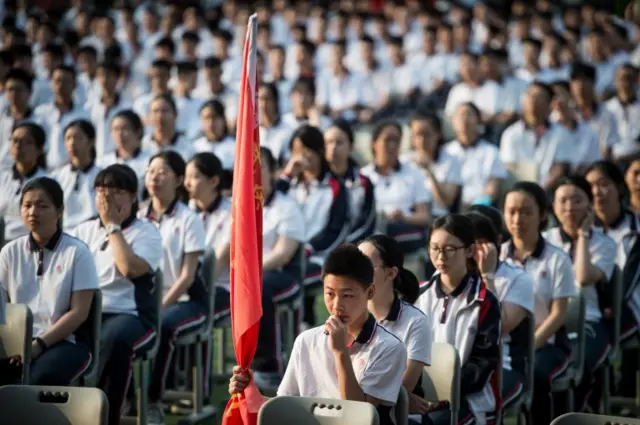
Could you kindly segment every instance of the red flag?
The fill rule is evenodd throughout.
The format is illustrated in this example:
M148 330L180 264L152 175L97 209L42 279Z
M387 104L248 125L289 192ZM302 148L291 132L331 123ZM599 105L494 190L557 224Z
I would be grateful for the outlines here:
M249 369L256 350L260 320L262 316L261 298L262 290L262 235L263 201L261 179L259 131L258 127L257 100L258 81L257 74L257 14L250 17L244 46L237 126L234 177L232 196L232 217L230 255L230 285L232 329L237 365ZM257 413L264 400L253 382L244 392L233 396L227 405L223 418L223 425L255 425L257 421Z

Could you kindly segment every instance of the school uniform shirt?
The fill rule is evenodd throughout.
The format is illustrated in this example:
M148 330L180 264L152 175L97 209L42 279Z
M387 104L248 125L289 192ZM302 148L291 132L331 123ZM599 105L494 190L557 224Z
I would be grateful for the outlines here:
M598 139L600 148L611 148L619 142L619 137L616 118L613 113L606 108L603 104L597 104L596 102L593 106L591 111L584 110L582 111L578 111L579 116L592 128L596 134Z
M116 147L114 142L111 137L111 130L110 126L112 120L120 111L130 109L131 107L131 102L119 93L116 93L115 102L113 106L109 107L105 105L100 97L90 98L85 106L89 112L91 119L96 131L95 149L98 158L108 153L115 151Z
M327 107L333 111L342 111L341 117L349 121L354 121L357 117L355 108L363 103L366 90L366 81L361 75L349 72L345 75L341 77L336 76L333 72L328 70L316 77L316 104L321 108Z
M127 314L136 316L145 320L150 324L154 324L157 317L157 308L153 273L160 267L162 259L162 238L156 227L151 223L137 219L134 213L122 223L121 228L122 235L135 255L144 260L149 266L150 272L132 280L122 275L114 263L114 255L107 233L99 218L81 224L74 229L72 233L87 244L93 256L97 270L102 297L102 307L103 313L112 314Z
M613 147L613 157L618 158L634 154L640 150L639 145L637 140L640 135L640 101L636 100L628 104L623 104L616 96L605 102L604 107L613 114L616 124L617 133L619 137L618 142Z
M373 185L377 211L380 212L389 213L398 209L405 215L411 215L416 205L428 203L432 202L432 195L426 184L424 177L417 167L409 163L403 163L399 161L391 172L386 175L381 174L375 164L371 163L361 169L361 173L369 179Z
M362 174L354 162L350 160L350 165L345 175L340 179L343 183L348 193L350 224L349 234L347 236L347 241L355 243L373 234L375 230L376 218L376 203L374 191L374 187L369 178Z
M119 155L117 150L107 154L101 157L97 157L96 161L99 167L105 168L110 165L117 164L123 164L129 166L135 173L138 178L138 196L140 200L145 189L144 179L145 173L150 161L151 155L148 151L144 151L139 147L130 158L124 158Z
M411 360L429 365L431 364L432 328L429 317L422 311L413 305L401 300L396 296L385 319L379 321L379 324L396 336L403 342L407 351L407 360Z
M500 262L499 263L495 273L494 286L496 290L495 294L501 303L507 302L520 307L530 313L534 314L534 284L530 275L522 268L512 263ZM527 348L529 337L527 331L526 318L508 334L502 336L503 350L502 367L506 370L515 370L525 375L525 366L524 359L528 355Z
M370 315L358 335L348 347L355 376L363 393L380 400L382 405L378 410L381 417L381 423L393 423L389 415L390 407L396 404L402 383L402 377L406 367L407 353L403 342L382 326L377 324L374 316ZM277 396L293 396L341 399L341 395L338 382L335 355L330 348L328 336L324 334L324 325L303 332L296 338L286 371L277 391Z
M313 256L322 260L331 251L344 242L350 228L348 195L343 184L327 171L322 179L309 182L304 180L304 177L294 178L284 175L276 182L276 189L285 192L295 200L301 208L305 223L305 251L308 257Z
M537 177L537 182L543 185L553 165L558 163L573 164L575 155L573 138L566 128L556 123L550 123L535 129L527 125L522 119L507 128L502 134L500 144L500 159L503 164L520 164L524 163L535 166Z
M303 243L306 241L305 221L299 206L294 199L283 193L278 191L274 188L270 196L265 200L263 208L263 258L273 250L280 237L283 237Z
M214 202L204 211L199 209L193 199L189 203L189 207L198 214L199 218L203 224L205 237L205 251L213 250L217 251L230 244L231 234L231 208L232 206L230 198L218 196ZM228 289L229 287L229 270L226 266L216 284Z
M499 179L504 180L507 176L507 171L499 157L499 152L496 146L480 138L477 142L469 146L465 146L457 140L450 141L443 148L444 152L458 159L461 163L462 193L461 199L464 204L469 205L484 194L484 189L490 179Z
M574 172L595 162L603 159L597 135L587 123L579 120L574 128L566 128L571 136L570 143L570 150L573 154L572 156L571 167Z
M281 120L271 127L259 126L259 130L260 144L270 150L276 160L283 164L290 156L290 151L289 147L293 133L297 127L293 127Z
M200 119L200 108L203 102L201 99L195 98L188 96L174 96L173 98L175 102L177 110L177 117L176 124L179 131L191 136L197 135L197 130Z
M188 162L195 153L194 146L182 132L176 132L173 138L167 146L160 146L154 139L153 135L145 135L142 139L141 145L143 150L147 151L152 156L162 151L172 150L181 155L185 162Z
M614 269L616 256L616 246L614 241L597 229L593 229L589 238L589 251L591 263L603 272L608 283L610 280ZM599 303L599 298L596 284L587 286L581 286L575 281L576 286L585 297L586 303L586 320L590 322L598 322L602 316ZM555 227L544 232L543 235L546 239L560 248L573 260L575 252L575 242L559 227Z
M196 139L193 144L194 151L198 153L203 152L207 152L215 154L221 162L224 170L232 170L234 166L235 156L235 148L236 146L234 137L227 136L220 140L208 140L206 136L203 136Z
M13 165L14 161L10 154L11 142L11 135L15 126L21 122L34 120L33 110L29 109L25 114L25 119L16 121L11 114L9 106L7 105L2 108L0 114L0 169L9 169Z
M460 160L455 156L447 152L443 149L439 149L434 162L431 163L431 169L437 181L442 184L451 184L459 186L463 186L462 175L462 165ZM410 163L420 170L426 183L429 184L429 180L427 171L423 169L414 162L414 152L411 151L401 155L401 162L406 163ZM431 212L433 217L441 217L449 212L447 206L433 199Z
M0 171L0 216L4 218L5 224L5 229L4 234L5 240L11 240L25 235L29 232L24 225L21 217L20 198L22 189L29 180L39 177L47 176L45 170L36 167L24 176L20 176L14 164L9 170Z
M511 241L502 243L500 257L501 261L523 267L532 279L534 284L534 312L536 328L538 328L550 314L551 303L556 299L571 298L575 297L577 293L571 259L559 248L548 241L541 235L533 252L521 262L515 258L515 251ZM552 344L556 342L555 334L547 341Z
M76 169L72 164L68 164L63 167L56 170L50 176L58 181L64 193L64 204L63 225L65 230L68 231L81 223L94 218L98 216L97 209L95 203L95 191L94 184L95 178L102 169L91 162L91 165L85 169Z
M613 223L609 226L602 226L601 222L597 228L614 241L617 246L616 257L616 264L622 273L622 277L624 292L624 298L632 311L637 321L640 321L640 292L638 288L640 284L640 219L632 212L628 210L622 210L620 217Z
M72 294L78 291L98 289L98 278L94 261L87 245L78 239L58 230L44 247L40 247L31 235L25 235L8 243L0 253L0 281L11 303L27 305L33 314L33 337L41 336L48 330L65 314L69 311ZM75 342L75 336L71 335L65 339L70 342Z
M472 88L469 84L462 82L454 85L449 92L445 107L444 112L447 117L451 117L458 106L464 103L469 102L473 103L479 110L487 114L492 115L500 111L499 102L498 100L501 93L500 86L494 81L486 81L476 88Z
M282 118L283 123L294 129L296 129L301 126L309 123L308 117L296 117L292 111L283 115ZM319 119L318 128L323 132L331 126L333 121L329 117L325 115L320 115Z
M192 93L192 97L204 101L215 99L221 102L225 108L225 117L228 122L235 121L237 114L239 98L238 93L227 86L223 86L223 90L218 93L213 93L205 82L195 88ZM199 118L199 110L197 115Z
M70 110L62 114L55 103L46 103L37 107L34 112L35 120L42 126L46 133L47 137L45 149L47 167L50 171L59 168L68 163L68 155L64 143L64 129L73 121L83 119L91 121L89 113L85 110L83 106L73 103Z
M465 397L478 423L486 423L488 412L494 412L500 395L495 372L501 365L499 360L500 352L499 344L501 333L501 316L499 303L495 295L490 292L480 277L469 275L465 276L459 286L449 295L443 291L440 275L436 273L423 287L424 291L414 305L431 318L433 342L452 344L458 352L461 362L461 396Z
M205 230L203 222L197 214L181 201L174 201L160 217L155 216L150 205L146 210L138 210L138 219L149 221L157 227L162 237L162 248L163 254L160 268L163 272L163 292L165 296L180 277L185 255L194 252L205 253ZM180 297L179 301L195 300L200 301L207 299L207 290L202 279L196 277L186 293Z

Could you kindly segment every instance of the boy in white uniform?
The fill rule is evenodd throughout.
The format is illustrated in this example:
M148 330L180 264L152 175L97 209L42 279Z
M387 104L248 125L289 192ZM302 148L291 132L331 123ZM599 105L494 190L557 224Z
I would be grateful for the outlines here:
M377 323L368 310L368 301L374 296L375 288L372 284L374 271L371 261L355 245L345 244L331 252L324 263L322 276L325 304L331 315L324 325L307 330L297 337L284 378L277 392L277 396L295 396L329 398L366 402L373 404L378 410L381 425L393 423L390 413L398 398L407 356L404 344L395 336ZM229 392L233 394L244 390L250 381L252 373L237 366L230 381Z

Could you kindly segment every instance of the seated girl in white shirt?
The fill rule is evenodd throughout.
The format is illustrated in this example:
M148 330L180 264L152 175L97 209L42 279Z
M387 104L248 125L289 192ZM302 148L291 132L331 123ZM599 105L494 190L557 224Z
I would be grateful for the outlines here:
M374 235L359 243L359 249L371 260L374 267L374 282L376 289L373 297L369 302L369 309L379 323L403 341L407 350L407 365L403 375L403 384L409 395L409 413L418 414L427 413L428 401L424 400L424 393L421 383L421 377L424 366L430 365L431 353L431 326L430 319L420 310L412 305L419 296L419 286L417 278L409 271L403 267L404 257L395 240L387 235Z
M70 159L70 163L53 171L52 176L60 183L65 195L65 205L63 221L64 229L68 231L83 222L96 217L97 213L95 205L94 180L100 169L95 164L96 157L95 142L96 135L94 126L87 120L77 120L70 123L64 130L64 142Z
M40 125L32 122L20 122L14 129L10 138L7 142L11 144L10 149L11 155L15 163L11 169L0 172L0 213L5 222L4 240L12 240L29 233L21 218L19 196L26 182L33 178L46 175L46 157L44 153L46 134Z
M140 198L144 190L144 176L151 154L141 148L141 141L143 134L144 128L141 118L132 110L125 110L117 113L111 121L111 135L116 147L115 151L108 153L97 159L99 167L106 167L113 164L124 164L128 166L135 172L138 178L139 196Z
M412 253L424 248L426 241L425 237L427 228L431 219L431 205L432 195L425 183L424 175L413 165L409 163L402 163L399 158L402 130L400 124L394 121L380 123L374 131L372 137L372 146L374 161L362 169L362 173L368 177L373 184L378 213L384 214L388 221L386 232L390 236L396 239L404 253Z
M155 325L159 313L156 298L156 284L153 273L159 268L162 257L162 238L155 225L135 218L138 209L137 192L137 177L132 169L122 164L114 164L103 169L95 178L96 202L99 218L81 224L74 229L74 235L88 245L96 263L102 296L101 369L98 387L105 391L109 404L109 424L116 424L120 422L121 409L126 396L132 372L132 360L142 355L152 347L157 336Z
M98 280L95 264L90 252L85 244L63 232L60 226L64 205L62 188L55 180L45 177L29 180L18 197L24 223L30 233L7 244L0 253L0 282L9 302L27 304L33 315L33 339L31 348L30 382L25 384L66 386L79 378L91 364L91 355L87 344L89 335L83 334L81 326L88 319L94 294L98 287ZM11 380L20 375L21 364L24 359L12 358L0 363L0 376L3 383L16 383Z
M415 305L431 318L433 342L447 343L455 346L461 361L461 393L459 416L461 424L493 423L500 396L495 390L497 383L496 373L501 365L500 353L501 319L500 306L496 297L487 287L480 274L480 270L474 258L476 241L473 224L467 217L457 214L449 214L435 220L431 228L428 248L431 261L438 272L421 287L423 291ZM423 417L423 424L437 425L450 423L450 409L433 400L427 407L428 412Z
M179 337L199 330L204 324L209 313L209 293L199 269L199 260L205 249L205 231L202 221L182 200L183 187L186 165L180 155L172 150L155 154L150 161L145 180L146 187L150 195L149 207L138 212L138 218L149 221L159 229L162 237L163 256L162 265L163 277L162 328L159 347L151 377L149 388L149 397L151 404L149 411L149 421L154 424L164 422L162 409L158 404L162 399L168 370L170 366L175 340Z
M223 169L229 171L233 170L235 157L235 139L230 135L225 116L225 109L223 104L219 100L213 99L204 103L200 109L200 121L202 128L202 135L193 142L196 152L212 152L219 158L222 163Z

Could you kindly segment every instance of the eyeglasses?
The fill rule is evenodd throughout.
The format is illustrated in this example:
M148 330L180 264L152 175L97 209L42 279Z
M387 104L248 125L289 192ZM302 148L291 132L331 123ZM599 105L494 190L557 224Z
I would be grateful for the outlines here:
M458 250L466 248L465 246L446 246L441 248L434 246L429 246L429 253L431 257L436 258L438 254L442 254L444 258L449 258L457 252Z

